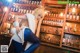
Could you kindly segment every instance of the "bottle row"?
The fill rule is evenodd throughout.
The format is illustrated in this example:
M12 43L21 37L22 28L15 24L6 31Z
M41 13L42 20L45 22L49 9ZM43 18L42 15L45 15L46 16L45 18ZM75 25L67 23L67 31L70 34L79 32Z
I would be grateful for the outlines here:
M28 6L23 6L13 5L12 8L23 9L32 9L32 10L36 8L37 8L37 6L27 5Z
M67 15L66 19L73 20L80 20L80 16L78 15L73 15L67 14ZM61 17L60 14L47 14L45 17L49 16L52 17ZM65 16L64 14L63 16Z
M49 34L41 34L41 40L47 42L55 44L60 44L60 36L53 35Z
M68 13L66 18L70 20L80 20L80 16L78 15L70 15Z
M11 12L15 12L26 13L32 13L34 11L30 9L30 10L23 9L11 8Z
M57 20L44 20L43 19L42 24L54 26L61 26L62 28L63 24L63 20L59 20L55 19Z
M57 17L64 17L64 14L60 15L59 13L47 13L46 16L50 16Z
M80 4L68 4L69 8L71 7L75 7L80 8Z
M41 26L41 32L52 34L61 35L62 33L62 28L59 28L47 26Z
M26 4L31 4L36 5L34 4L39 5L41 4L41 1L34 1L22 0L16 0L15 3Z
M79 26L75 24L73 24L67 23L65 27L65 32L73 33L77 33L75 32L80 33L78 26L79 28ZM69 25L69 26L68 27L68 25Z
M65 46L69 46L75 48L79 48L80 50L80 38L78 37L73 37L69 36L64 38L63 39L63 45Z

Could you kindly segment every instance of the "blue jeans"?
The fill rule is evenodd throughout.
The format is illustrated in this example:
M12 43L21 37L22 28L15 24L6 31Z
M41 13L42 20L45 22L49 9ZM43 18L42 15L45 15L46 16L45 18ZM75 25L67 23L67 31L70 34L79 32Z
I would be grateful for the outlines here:
M39 40L29 28L26 28L24 31L24 41L27 42L27 41L32 43L32 44L28 49L24 51L24 49L22 43L17 42L13 40L12 39L12 44L14 48L14 52L17 53L33 53L34 50L38 47L39 47L40 43Z

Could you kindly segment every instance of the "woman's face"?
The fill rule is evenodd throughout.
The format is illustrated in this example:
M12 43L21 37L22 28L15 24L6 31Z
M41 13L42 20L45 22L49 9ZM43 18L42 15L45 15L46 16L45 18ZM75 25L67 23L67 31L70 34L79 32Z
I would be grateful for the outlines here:
M37 17L37 20L39 20L43 17L42 16L40 13Z

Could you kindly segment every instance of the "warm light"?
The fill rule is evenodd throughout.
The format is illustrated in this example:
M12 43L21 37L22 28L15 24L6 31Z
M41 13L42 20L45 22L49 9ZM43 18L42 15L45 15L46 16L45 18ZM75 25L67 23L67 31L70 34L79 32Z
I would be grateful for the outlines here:
M76 12L76 8L72 8L72 12L75 13Z
M13 19L15 15L12 15L12 17Z
M63 13L60 13L61 18L63 15Z
M50 11L45 11L45 15L46 14Z
M8 11L8 7L4 7L3 11L5 12Z
M6 23L7 26L5 27L10 28L10 23Z
M12 2L12 0L8 0L8 2Z

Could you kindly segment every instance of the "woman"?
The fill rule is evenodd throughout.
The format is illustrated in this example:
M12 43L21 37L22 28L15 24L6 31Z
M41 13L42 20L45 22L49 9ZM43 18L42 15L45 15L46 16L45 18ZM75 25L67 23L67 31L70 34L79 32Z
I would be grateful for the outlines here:
M34 35L34 33L29 29L29 27L28 27L28 20L27 19L22 19L22 20L20 24L21 26L20 26L21 28L20 28L20 32L18 32L18 35L16 31L16 29L13 29L13 32L12 32L14 35L12 39L12 44L14 46L15 49L14 50L15 53L32 53L39 46L39 41L38 38ZM23 47L25 41L25 43L28 43L28 46L25 48ZM14 39L18 37L18 39ZM14 31L15 33L13 33ZM17 36L15 37L15 36ZM31 43L29 44L29 43ZM32 44L30 45L30 44Z
M44 11L44 7L42 6L40 6L34 10L32 14L27 13L26 16L27 20L28 18L29 23L29 27L32 31L35 35L36 34L37 37L39 37L40 28L42 21L44 17L44 13L45 15Z

